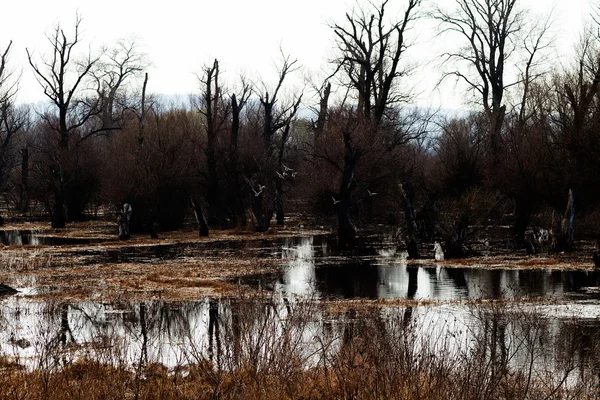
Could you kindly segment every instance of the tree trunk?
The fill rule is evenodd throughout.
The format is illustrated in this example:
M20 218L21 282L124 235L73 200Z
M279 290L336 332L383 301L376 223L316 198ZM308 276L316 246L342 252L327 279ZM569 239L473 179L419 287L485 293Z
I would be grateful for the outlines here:
M199 233L200 237L209 235L209 229L206 221L202 211L200 203L193 197L191 197L191 201L195 216L199 229Z
M64 228L66 224L65 196L65 190L61 171L61 167L52 167L52 173L54 184L53 188L54 190L54 203L52 211L52 215L51 228Z
M340 201L338 205L338 243L341 248L353 247L356 243L356 228L353 222L351 214L351 194L353 187L353 181L356 163L353 150L350 143L350 132L344 132L345 149L344 164L344 169L341 180L339 193Z
M132 212L132 208L129 203L125 203L121 212L119 216L119 239L126 240L130 238L130 227Z
M285 215L284 216L283 193L283 180L279 178L276 182L276 221L277 225L282 226L284 225Z
M232 197L234 224L237 226L245 227L247 223L246 218L246 214L244 208L243 193L238 171L238 165L237 144L239 135L240 123L240 114L241 110L236 97L234 93L231 97L232 120L229 156L232 174L233 190Z
M281 226L284 225L284 203L283 199L284 189L284 179L278 177L276 180L276 197L275 201L276 213L276 223ZM288 121L282 134L279 150L278 159L278 168L280 172L283 167L283 161L286 143L290 133L291 121ZM282 173L285 178L285 171L282 172Z
M419 248L419 244L417 236L418 230L414 213L414 193L408 186L406 191L402 185L399 185L399 189L404 202L405 212L405 216L407 227L406 245L409 258L416 259L420 257Z
M515 222L514 222L515 240L518 248L524 247L526 243L525 238L525 233L531 219L532 212L531 201L529 200L529 196L526 195L522 196L517 196L515 203Z
M255 232L265 232L269 229L272 217L274 212L274 207L268 204L266 212L264 209L263 200L263 193L258 196L252 196L252 209L254 218L255 228Z
M573 191L570 188L568 196L568 200L566 208L562 218L555 212L553 212L552 231L552 247L556 252L564 251L568 252L573 250L574 246L574 229L573 224L574 222L575 208Z
M29 174L29 155L28 148L26 147L20 150L21 158L21 186L19 202L19 209L21 212L25 212L28 210L29 202L28 192Z
M314 140L316 144L324 132L328 113L328 100L330 95L331 89L331 83L327 83L324 90L323 94L320 100L320 106L317 120L313 127L314 135Z
M443 250L445 259L457 258L461 258L465 256L464 244L469 218L465 211L465 213L461 215L453 228L453 231L449 234L444 242Z

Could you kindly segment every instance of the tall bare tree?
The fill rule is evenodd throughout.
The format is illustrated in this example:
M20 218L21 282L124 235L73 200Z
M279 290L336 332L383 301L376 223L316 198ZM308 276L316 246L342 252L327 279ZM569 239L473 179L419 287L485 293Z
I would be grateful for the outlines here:
M336 128L342 139L340 143L343 149L343 161L332 158L326 149L317 150L317 157L325 160L334 166L341 174L338 196L334 201L337 205L338 217L338 237L341 246L351 246L355 242L356 230L351 214L352 204L351 198L355 183L355 173L359 160L376 148L388 151L411 140L411 135L402 125L399 118L398 107L410 98L410 89L400 86L400 79L410 73L410 69L404 59L409 44L406 35L418 17L417 11L421 0L406 0L403 16L390 24L386 13L388 0L378 4L370 3L368 8L357 7L353 12L346 14L344 24L332 24L337 43L337 56L333 61L335 68L334 74L346 88L351 98L356 99L356 104L343 104L340 116L345 122L339 121L331 128ZM326 98L324 90L322 98ZM388 143L384 146L380 146L384 142Z
M262 169L268 176L269 186L276 188L273 193L272 188L267 188L255 179L251 182L252 190L255 194L252 198L252 207L257 231L267 231L274 212L277 211L278 219L278 224L283 224L284 220L283 203L283 181L285 177L283 173L284 151L290 131L290 125L296 116L302 98L302 94L297 95L293 100L287 102L281 101L283 85L288 76L298 69L298 61L282 52L282 62L278 69L277 82L273 91L269 92L265 85L259 98L263 113L263 164ZM274 143L274 139L277 134L280 138L279 147Z
M51 108L41 116L47 127L58 135L56 143L49 153L52 188L55 203L51 205L52 226L56 228L64 228L67 217L67 195L66 190L75 175L67 167L68 161L83 142L96 136L119 128L113 117L113 110L116 93L129 75L139 71L141 66L134 54L134 47L124 47L108 54L109 66L102 74L94 70L102 65L102 54L93 55L90 49L86 54L75 53L82 43L80 33L81 18L78 14L75 21L74 30L70 36L58 24L47 37L50 47L49 55L35 57L27 48L28 61L45 95L49 99Z
M122 118L122 111L131 106L125 103L127 99L126 88L127 81L137 77L141 77L142 73L146 70L149 64L144 53L139 50L136 42L133 38L128 40L118 40L114 46L107 50L102 58L98 61L98 66L91 71L93 73L96 86L96 97L99 101L98 107L101 111L98 125L106 130L119 129Z
M445 53L446 60L458 62L456 68L444 74L444 76L454 76L465 83L482 101L485 113L489 120L490 143L493 159L498 160L501 142L501 131L506 111L504 100L505 90L516 82L506 83L506 72L508 60L514 55L518 48L517 36L524 28L525 11L518 6L519 0L456 0L457 8L453 11L446 11L436 6L433 16L442 23L442 32L451 32L457 34L463 45L455 50L451 50ZM465 71L462 66L468 67Z
M346 14L345 24L336 24L332 25L333 30L336 37L339 56L333 61L337 66L336 72L343 71L344 81L357 95L359 113L376 126L380 124L386 112L395 105L407 99L407 91L398 90L396 83L399 78L407 74L408 70L401 63L408 44L405 36L408 30L417 17L417 9L421 0L408 0L402 19L392 23L386 23L386 7L389 1L385 0L379 6L371 3L368 9L359 7L352 12Z
M207 138L206 154L207 162L207 180L208 224L213 227L220 222L223 209L219 196L219 179L217 169L217 143L219 138L219 134L225 129L225 124L228 120L229 116L229 104L223 101L223 90L219 82L219 64L216 58L211 66L206 66L203 70L203 75L198 78L202 87L201 102L200 106L198 110L205 118L205 122Z
M242 76L240 87L238 92L231 95L230 103L231 105L231 127L230 136L229 159L230 174L233 187L229 203L233 208L233 215L236 225L246 226L246 216L244 204L242 185L240 179L240 175L238 159L238 143L241 127L241 116L252 92L251 85Z
M24 127L28 120L28 112L26 108L16 106L15 101L18 89L19 77L15 75L15 71L9 68L9 58L12 45L12 40L0 55L0 188L4 191L8 173L16 164L17 155L14 148L16 136Z

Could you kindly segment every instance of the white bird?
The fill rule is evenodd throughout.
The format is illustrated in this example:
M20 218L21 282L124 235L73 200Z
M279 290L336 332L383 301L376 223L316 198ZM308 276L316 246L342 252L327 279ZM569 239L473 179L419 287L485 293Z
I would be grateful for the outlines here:
M259 189L261 189L257 192L253 187L252 189L253 193L254 191L255 197L258 197L262 192L264 188L264 186L260 186L259 184Z
M295 172L292 172L291 176L293 177L291 178L295 178L297 174L297 172L293 171Z
M284 171L292 171L294 170L288 167L284 164L282 162L282 165L284 169Z
M372 192L368 189L367 188L368 195L371 197L376 195L379 193L373 192Z
M281 179L285 179L284 175L283 175L278 171L276 171L277 176Z
M336 200L332 195L333 204L335 205L341 202L341 200Z
M258 188L259 186L259 191L261 191L267 187L263 185L260 185L259 183Z

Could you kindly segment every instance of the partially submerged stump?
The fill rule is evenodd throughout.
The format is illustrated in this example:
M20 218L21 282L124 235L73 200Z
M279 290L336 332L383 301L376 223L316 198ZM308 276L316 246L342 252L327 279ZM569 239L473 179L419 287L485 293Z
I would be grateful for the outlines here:
M574 247L574 229L573 224L574 222L575 208L573 191L570 188L568 196L568 200L566 208L561 219L556 211L553 212L552 221L552 246L553 250L558 252L563 251L572 251Z
M548 249L549 241L549 231L545 229L537 227L534 227L525 231L523 244L526 250L527 254L536 254L540 252Z
M417 238L418 229L415 217L413 202L414 204L414 193L409 187L406 191L401 183L398 187L404 203L405 212L405 216L407 227L406 245L409 258L416 259L420 258L418 236Z
M209 236L209 230L208 225L203 213L202 214L202 209L200 204L194 197L190 197L192 205L198 226L199 232L199 236Z
M130 238L130 227L132 212L132 208L129 203L125 203L122 210L119 214L119 240L126 240Z

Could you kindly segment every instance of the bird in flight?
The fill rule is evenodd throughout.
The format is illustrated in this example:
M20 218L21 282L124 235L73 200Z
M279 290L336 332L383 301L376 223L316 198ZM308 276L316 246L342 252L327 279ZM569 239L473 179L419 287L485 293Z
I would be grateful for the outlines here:
M372 192L368 189L367 188L368 195L371 197L376 195L379 193L373 192Z
M336 200L335 197L332 196L333 204L335 205L341 202L341 200Z

